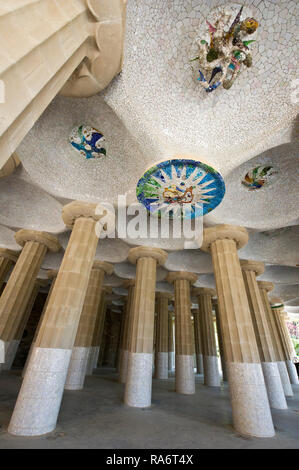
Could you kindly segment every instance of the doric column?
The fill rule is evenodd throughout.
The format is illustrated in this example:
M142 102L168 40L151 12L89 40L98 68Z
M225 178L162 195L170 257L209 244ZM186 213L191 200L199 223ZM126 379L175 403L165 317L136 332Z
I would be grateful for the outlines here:
M196 359L196 364L197 374L203 374L204 372L203 363L202 342L201 338L202 338L200 319L200 315L198 307L193 309L192 314L193 312L194 324L194 340Z
M268 398L257 346L248 302L237 250L245 245L248 240L248 234L245 228L223 224L205 229L201 249L204 251L211 252L217 291L220 319L223 330L223 338L232 408L234 427L241 434L259 437L270 437L275 435Z
M270 406L277 409L286 409L287 405L281 380L276 360L271 334L266 315L262 299L256 278L264 272L264 264L258 261L246 260L240 260L250 311L253 325L263 372L269 400Z
M18 258L19 253L16 251L11 250L2 248L0 248L0 292L6 277L14 263L16 263Z
M9 432L13 434L26 435L39 435L52 431L55 427L60 406L71 354L88 285L89 278L93 263L98 239L96 231L96 225L101 216L96 214L97 205L75 201L63 207L63 220L68 228L72 228L72 232L54 285L36 341L36 345L32 353L9 427Z
M133 304L133 300L135 288L135 279L131 279L124 282L123 286L128 289L128 293L125 312L124 325L123 340L121 346L121 351L119 373L119 382L124 383L126 382L127 374L128 361L129 349L132 331L132 314L133 310L132 308Z
M215 313L216 324L218 341L219 350L221 363L222 373L222 379L223 381L227 381L226 361L225 357L225 353L223 343L223 334L220 319L218 304L218 299L213 297L212 302L212 303Z
M90 275L84 303L80 317L75 341L71 357L64 389L73 390L79 390L83 388L89 359L91 352L93 335L99 306L101 297L103 279L106 273L110 275L113 273L113 265L105 262L94 261Z
M219 375L217 351L212 309L212 296L216 295L215 290L207 288L196 288L191 292L198 297L198 306L201 323L201 333L203 358L204 378L204 384L208 386L220 386L220 379Z
M0 73L4 88L5 101L1 103L0 142L0 168L4 164L17 147L45 109L59 92L69 96L91 96L105 88L121 68L124 30L125 6L126 2L122 0L111 0L107 2L95 0L70 0L16 1L10 0L5 7L1 5L0 28L0 40L5 46L5 55L1 58Z
M25 375L30 358L35 345L35 343L40 327L42 323L43 319L49 300L51 293L53 289L54 285L58 272L58 270L48 270L47 273L49 280L52 280L51 284L45 303L40 317L37 325L31 345L28 353L24 367L22 373L22 378Z
M262 300L266 317L272 340L273 348L283 388L285 396L289 397L293 396L293 392L290 381L286 365L284 353L281 343L279 334L275 320L271 310L268 294L274 287L273 283L265 281L257 281L258 287L259 287Z
M174 369L175 365L174 341L174 319L172 311L169 311L168 316L168 370L171 371Z
M137 264L136 269L135 289L132 307L132 317L128 364L124 400L125 404L136 407L146 407L151 405L152 373L153 344L155 301L156 275L157 265L163 265L167 258L167 253L161 249L141 246L130 249L128 257L130 263Z
M87 375L92 375L93 370L97 368L100 353L103 349L103 334L104 326L106 315L106 306L107 308L106 299L106 294L111 294L112 292L111 287L104 286L102 289L101 298L97 315L96 320L92 341L92 353L90 358L90 362L87 368Z
M121 311L119 308L112 306L110 312L110 320L111 320L110 324L109 333L109 341L107 345L106 356L106 361L109 367L116 368L117 350L119 342L120 331L121 319Z
M284 353L285 360L290 380L291 384L298 384L298 377L296 369L294 364L292 361L292 356L291 349L289 343L290 338L289 337L289 333L285 331L285 324L283 319L284 313L284 307L282 304L280 305L271 304L272 313L274 317L282 346Z
M160 379L168 379L168 314L168 301L173 297L171 294L164 292L156 292L157 308L157 332L156 336L155 359L155 378Z
M5 342L4 347L7 351L10 343L14 338L21 322L27 305L33 290L38 273L47 250L55 252L60 250L60 245L56 237L45 232L26 230L22 229L15 234L15 239L23 248L20 254L0 299L0 342ZM7 362L5 361L0 358L0 362Z
M198 276L192 273L182 271L180 272L170 272L167 277L166 280L174 283L175 311L175 375L176 393L191 394L195 393L194 355L192 338L191 313L190 284L192 284L196 281Z

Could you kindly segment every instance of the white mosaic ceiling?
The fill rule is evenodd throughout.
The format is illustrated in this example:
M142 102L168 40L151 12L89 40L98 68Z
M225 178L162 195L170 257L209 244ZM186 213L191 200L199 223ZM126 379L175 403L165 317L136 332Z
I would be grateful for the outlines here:
M240 252L240 257L257 259L276 266L267 268L262 279L297 287L296 267L299 263L298 236L299 219L298 206L298 135L295 118L299 108L294 99L297 57L295 16L298 3L294 1L247 0L246 8L260 23L252 49L253 66L241 74L230 90L218 89L209 95L202 90L192 75L189 62L195 36L206 37L205 19L222 6L238 11L240 3L217 0L143 0L128 1L124 63L122 72L101 95L86 99L56 97L16 150L23 165L8 178L0 180L0 246L17 249L11 229L30 228L57 233L64 249L69 237L61 218L61 206L72 199L117 203L117 196L127 194L127 203L136 202L136 184L145 170L160 161L181 156L199 160L211 165L223 175L226 185L226 193L222 203L210 214L204 217L204 224L231 223L245 226L250 229L250 241ZM128 278L133 277L135 268L126 262L129 248L140 244L160 247L171 252L165 266L170 270L190 270L204 275L197 280L197 285L213 285L212 266L208 255L197 250L183 250L187 247L197 247L182 239L151 239L147 236L137 240L122 236L122 240L100 240L95 258L116 264L114 275L105 280L106 285L121 286L118 276ZM72 127L81 124L90 125L104 133L107 143L107 155L98 160L94 159L86 160L74 151L67 140ZM253 166L266 163L275 165L279 173L275 183L259 190L249 191L241 185L241 180ZM59 265L60 255L46 257L43 267L47 269ZM160 268L158 281L164 282L167 270ZM292 286L286 293L287 297L296 293Z

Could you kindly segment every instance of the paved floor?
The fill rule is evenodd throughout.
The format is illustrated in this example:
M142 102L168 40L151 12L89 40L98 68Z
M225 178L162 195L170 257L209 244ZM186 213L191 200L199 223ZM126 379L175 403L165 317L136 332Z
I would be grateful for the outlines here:
M56 431L40 437L17 437L7 434L7 428L21 382L20 371L1 372L0 377L0 449L51 449L74 448L89 449L103 448L110 449L152 449L156 448L175 449L193 448L204 449L253 449L257 448L278 449L299 449L299 386L294 386L295 396L288 400L289 409L283 411L273 410L273 418L276 430L276 437L268 439L244 438L233 431L231 424L231 412L227 385L222 385L221 388L205 387L201 376L196 376L196 395L179 395L174 392L174 377L166 381L153 379L152 408L136 409L122 405L123 385L118 383L115 371L103 368L96 371L96 375L87 378L84 391L65 391Z

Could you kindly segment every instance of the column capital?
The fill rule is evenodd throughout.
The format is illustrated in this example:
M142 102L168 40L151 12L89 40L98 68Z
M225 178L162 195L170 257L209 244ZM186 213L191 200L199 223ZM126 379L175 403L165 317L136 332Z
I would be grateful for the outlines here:
M0 248L0 257L11 260L11 262L12 260L15 264L18 258L19 254L19 252L18 251L10 250L11 249Z
M49 284L49 279L47 279L37 278L35 282L37 282L35 283L41 287L47 287Z
M127 279L123 281L122 287L126 289L131 288L129 287L134 287L135 285L135 278L131 278L133 279Z
M216 290L214 289L202 287L192 288L192 295L197 295L195 296L202 295L210 295L211 297L215 297L216 295Z
M47 247L50 252L56 252L60 251L61 247L60 243L56 237L46 232L24 229L19 230L21 231L16 232L14 236L16 241L19 245L23 247L28 242L37 242Z
M200 248L203 251L210 252L210 247L213 242L217 240L226 239L234 240L237 245L237 249L241 248L247 244L249 237L247 230L243 227L232 225L224 224L220 224L222 225L218 225L204 229L203 234L203 242Z
M262 262L257 261L253 260L240 260L241 269L244 271L254 271L256 275L257 276L261 275L264 271L264 263Z
M166 281L170 283L172 283L177 280L184 280L188 281L192 284L194 284L198 278L198 275L194 273L183 271L177 271L175 272L169 272L166 278Z
M103 286L102 289L103 292L107 294L112 294L112 287L108 286Z
M279 297L272 297L271 296L270 301L271 308L276 307L281 307L283 304L283 300Z
M139 258L148 257L152 258L156 260L158 265L164 265L168 256L167 252L159 248L143 246L139 246L137 247L131 248L128 255L128 259L132 264L136 264L136 263Z
M97 222L102 216L102 215L95 213L98 205L97 203L91 203L80 201L72 201L72 202L64 206L62 210L62 217L66 227L72 229L74 225L76 219L81 218L91 218Z
M96 259L93 264L92 269L97 270L101 270L105 272L105 274L112 275L114 269L113 265L107 262L101 261L97 261Z
M156 291L156 298L167 298L169 300L173 299L174 295L168 292L164 292Z
M58 274L59 270L55 269L51 269L53 270L47 270L47 274L48 278L52 280L56 278Z
M272 282L264 281L257 281L258 285L259 288L267 291L268 292L272 291L274 288L274 284Z

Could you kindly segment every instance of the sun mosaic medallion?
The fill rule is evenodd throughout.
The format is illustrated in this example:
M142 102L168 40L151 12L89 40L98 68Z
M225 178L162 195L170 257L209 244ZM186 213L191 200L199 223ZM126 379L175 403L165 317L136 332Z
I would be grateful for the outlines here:
M100 158L104 155L106 155L106 143L104 135L96 129L90 126L80 125L79 127L75 127L71 132L69 137L69 141L74 148L79 152L81 156L87 159L96 158Z
M258 166L247 172L244 178L241 183L250 191L260 189L269 185L277 180L278 171L272 166L262 165L263 166Z
M225 192L225 185L222 176L213 168L201 162L187 159L172 159L160 163L147 170L138 182L136 190L138 201L144 205L148 211L162 217L175 218L184 218L193 219L204 215L210 212L218 206L222 200Z

